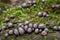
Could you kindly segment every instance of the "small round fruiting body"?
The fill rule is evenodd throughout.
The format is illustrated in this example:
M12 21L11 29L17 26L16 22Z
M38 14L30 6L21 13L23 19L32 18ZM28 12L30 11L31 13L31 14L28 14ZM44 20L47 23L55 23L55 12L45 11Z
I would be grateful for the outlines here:
M13 23L9 23L7 24L8 28L12 28L13 27Z
M45 28L44 31L48 32L49 31L48 28Z
M29 28L31 28L33 27L33 23L29 23L28 27L29 25Z
M15 35L19 35L19 33L17 29L14 29L14 33Z
M40 1L44 3L45 1L46 0L42 0Z
M36 34L39 33L39 29L35 29L35 32Z
M60 26L58 26L58 31L60 31Z
M26 30L27 32L28 27L26 24L24 27L25 32Z
M23 24L28 25L29 23L29 21L25 21L25 23Z
M46 17L47 15L47 13L45 12L43 12L43 16Z
M42 29L39 29L40 34L42 31Z
M59 29L57 28L59 27L55 26L54 25L53 30L57 31Z
M22 7L28 7L32 5L28 3L24 3L23 2Z
M26 2L29 4L30 4L33 2L31 1Z
M21 27L22 25L22 23L18 23L18 27Z
M47 28L46 27L46 25L42 23L41 22L38 26L38 28L43 29Z
M42 36L46 36L47 34L47 32L46 31L42 31L41 34Z
M5 17L4 22L8 23L6 22L9 22L9 20L10 19L6 18Z
M13 34L13 30L8 30L8 34L11 35Z
M2 30L8 29L7 28L6 26L2 26L1 29Z
M34 0L32 2L32 4L36 4L36 1Z
M32 31L32 28L28 28L27 31L29 33L33 32Z
M14 15L10 15L10 18L13 19L14 19Z
M23 28L19 27L18 28L20 35L23 35L25 32Z
M33 28L37 28L38 26L37 22L36 24L35 22L33 25Z
M41 17L43 16L43 13L42 12L38 12L38 16Z
M34 7L38 5L34 4L33 7L34 5Z

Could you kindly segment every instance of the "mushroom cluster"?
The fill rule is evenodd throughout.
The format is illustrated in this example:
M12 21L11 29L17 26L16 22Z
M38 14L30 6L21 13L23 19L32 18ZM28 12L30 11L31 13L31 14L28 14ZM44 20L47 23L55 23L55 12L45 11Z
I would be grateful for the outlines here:
M36 6L36 1L34 0L35 1L30 1L26 2L21 5L23 8L26 7L32 6Z
M20 22L17 23L17 21L15 24L12 22L10 22L10 19L14 20L15 16L14 18L14 15L10 15L9 18L5 18L4 21L6 23L7 23L4 27L4 24L0 29L0 31L7 30L7 33L5 34L6 38L8 35L24 35L26 33L30 34L30 33L34 32L36 34L41 33L41 35L46 36L47 35L49 30L48 29L46 24L42 23L37 23L26 21L24 23ZM39 11L38 16L42 16L46 17L48 14L45 12L40 12ZM53 30L58 31L60 31L60 26L56 27L58 26L54 26L53 29ZM16 25L17 28L13 29L9 29L11 28L14 28L15 26L13 25L17 24Z
M49 15L45 12L44 11L40 11L39 13L38 11L38 16L41 17L48 17Z
M34 32L35 34L42 33L40 34L44 36L47 35L48 31L49 31L46 25L47 24L41 23L34 23L26 21L23 25L23 23L19 23L17 24L17 28L13 29L9 29L5 35L5 36L12 35L24 35L26 33L30 34L30 33ZM7 28L8 27L9 28L13 28L13 25L12 24L9 25L9 23L7 24L10 26L5 27L6 26L3 26L3 30ZM27 24L26 25L26 23L27 23Z

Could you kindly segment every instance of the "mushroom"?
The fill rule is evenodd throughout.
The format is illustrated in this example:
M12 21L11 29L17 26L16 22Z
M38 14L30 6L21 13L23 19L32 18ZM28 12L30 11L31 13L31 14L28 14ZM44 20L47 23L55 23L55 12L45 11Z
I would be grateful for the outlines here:
M35 22L33 25L33 28L37 28L38 26L37 22L36 24Z
M2 26L1 29L2 30L8 29L7 28L6 26Z
M48 28L45 28L44 31L48 32L49 31Z
M29 25L29 28L31 28L33 27L33 23L29 23L28 27Z
M23 2L22 7L28 7L32 5L28 3L24 3Z
M42 29L39 29L40 34L42 31Z
M13 34L13 30L8 30L8 34L11 35Z
M47 28L45 27L47 26L43 23L40 23L38 26L38 28L43 29Z
M58 30L60 31L60 26L58 26Z
M53 30L57 31L59 29L57 28L59 27L55 26L54 25Z
M35 31L36 34L39 33L39 29L36 28Z
M42 36L46 36L47 34L47 32L46 31L42 31L41 34Z
M28 27L26 24L24 27L25 32L26 30L27 32Z
M29 23L29 21L25 21L25 23L23 24L28 25Z
M32 31L32 28L28 28L27 31L29 33L33 32Z
M25 32L23 28L22 27L18 27L18 28L20 35L23 35Z
M14 29L14 33L15 35L19 35L18 29Z
M8 23L6 22L9 22L9 20L10 19L6 18L5 17L4 22Z
M41 17L43 16L43 13L42 12L38 12L38 16Z
M14 15L11 14L10 17L12 19L14 19Z
M0 33L2 29L3 28L0 28Z
M18 27L21 27L22 25L22 23L18 23Z
M12 28L13 27L13 23L9 23L7 24L8 28Z
M44 3L45 1L46 0L42 0L40 1Z

